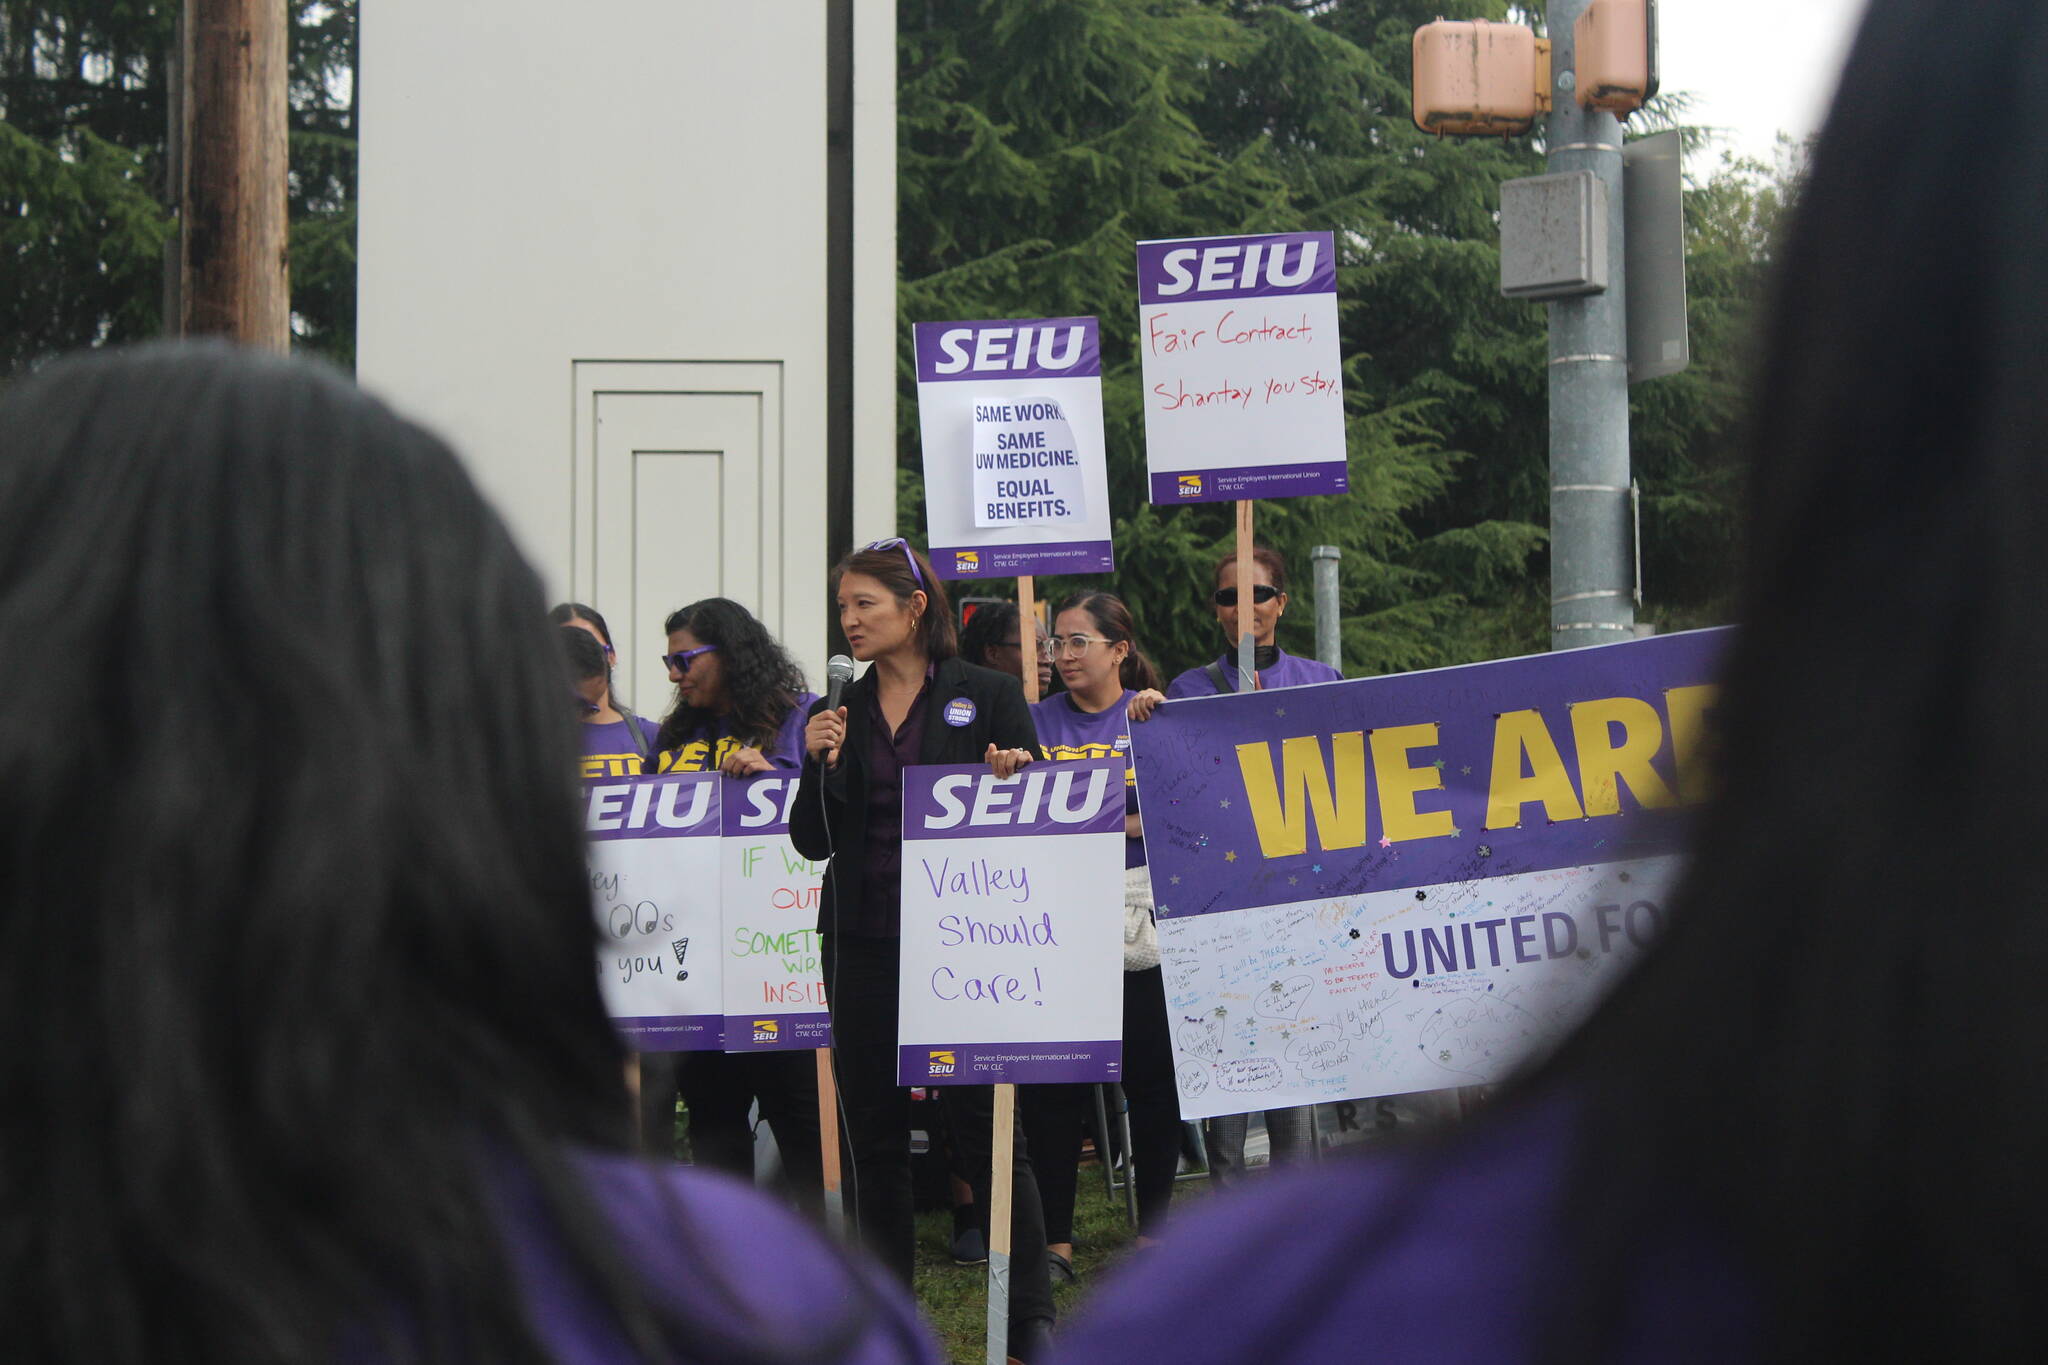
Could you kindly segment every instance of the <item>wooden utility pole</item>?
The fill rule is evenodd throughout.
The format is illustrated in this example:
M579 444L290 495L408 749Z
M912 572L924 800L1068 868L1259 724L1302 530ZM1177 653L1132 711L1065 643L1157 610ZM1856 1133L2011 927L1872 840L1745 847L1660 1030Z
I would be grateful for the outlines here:
M246 344L284 352L290 342L287 240L287 16L285 0L183 0L181 57L180 252L178 288L180 334L221 334Z

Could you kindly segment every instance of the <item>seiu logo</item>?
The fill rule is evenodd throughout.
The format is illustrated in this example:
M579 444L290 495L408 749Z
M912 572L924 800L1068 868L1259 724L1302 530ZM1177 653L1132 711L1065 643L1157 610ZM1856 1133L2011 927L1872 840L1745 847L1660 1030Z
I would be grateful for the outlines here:
M628 784L593 786L587 789L586 830L591 832L649 828L650 815L656 827L671 830L689 829L701 823L707 814L712 783L704 780L690 781L663 780Z
M980 566L978 551L958 551L956 555L956 571L962 573L978 573Z
M1183 497L1198 496L1203 492L1203 481L1201 475L1183 475L1177 477L1177 489L1178 495Z
M1010 328L955 328L942 333L938 345L944 358L934 365L935 374L955 374L971 368L977 372L1032 369L1057 370L1070 368L1081 359L1086 328L1077 324L1065 328L1062 342L1059 328L1026 326ZM1032 354L1034 339L1037 346L1035 363Z
M752 1040L756 1043L773 1043L779 1039L779 1025L777 1020L753 1020Z
M1161 298L1186 293L1249 289L1258 285L1262 264L1265 283L1278 289L1306 284L1313 276L1319 241L1312 240L1296 243L1261 243L1180 248L1165 253L1160 262L1167 279L1156 288ZM1290 245L1299 253L1291 269L1285 264Z
M988 774L953 774L935 781L931 795L940 811L923 822L926 829L951 829L965 823L971 826L1034 824L1042 819L1061 824L1084 824L1097 815L1110 788L1110 774L1100 767L1086 774L1086 790L1077 796L1074 771L1042 768L1027 769L1019 778L998 779ZM1123 798L1120 788L1115 795L1120 808Z
M746 803L740 811L739 824L742 829L749 829L788 823L799 789L799 780L795 777L766 777L749 781L746 792Z
M933 1076L950 1076L956 1071L956 1059L954 1050L931 1050L928 1055L928 1073Z

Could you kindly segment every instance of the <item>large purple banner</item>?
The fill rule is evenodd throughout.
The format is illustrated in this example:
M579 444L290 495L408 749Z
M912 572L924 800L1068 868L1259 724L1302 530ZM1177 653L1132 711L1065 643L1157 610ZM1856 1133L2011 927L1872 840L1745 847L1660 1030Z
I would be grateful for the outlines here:
M1121 1071L1121 928L1125 786L1121 759L1033 764L1011 779L998 779L985 767L911 767L904 772L899 1081L906 1085L1114 1081Z
M1724 632L1707 631L1424 673L1168 703L1132 734L1185 1114L1227 1113L1249 1106L1399 1093L1491 1080L1568 1029L1656 930L1684 842L1682 811L1706 790L1701 754Z

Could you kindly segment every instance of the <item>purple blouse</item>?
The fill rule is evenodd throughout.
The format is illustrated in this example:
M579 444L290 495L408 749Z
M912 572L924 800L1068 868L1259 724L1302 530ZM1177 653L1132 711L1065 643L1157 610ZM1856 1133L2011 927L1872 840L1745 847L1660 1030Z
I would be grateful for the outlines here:
M1126 1365L1133 1360L1171 1360L1187 1365L1360 1360L1421 1364L1522 1362L1538 1359L1546 1307L1577 1291L1558 1252L1569 1236L1570 1209L1562 1204L1576 1126L1571 1106L1555 1098L1487 1116L1430 1144L1294 1170L1240 1194L1215 1197L1175 1225L1164 1246L1135 1256L1127 1272L1095 1291L1055 1357L1059 1365ZM1762 1326L1753 1287L1707 1229L1704 1214L1655 1190L1615 1190L1606 1197L1647 1203L1666 1234L1641 1247L1616 1338L1615 1361L1689 1365L1754 1360Z
M614 1227L619 1261L639 1272L657 1303L687 1303L692 1317L713 1331L765 1346L819 1345L823 1326L850 1315L867 1321L831 1358L860 1365L935 1365L942 1358L901 1289L832 1248L822 1235L773 1202L730 1177L621 1156L592 1154L581 1160L600 1208ZM515 1179L501 1182L512 1260L533 1324L553 1360L569 1365L625 1365L642 1359L623 1338L613 1317L571 1265L530 1185Z

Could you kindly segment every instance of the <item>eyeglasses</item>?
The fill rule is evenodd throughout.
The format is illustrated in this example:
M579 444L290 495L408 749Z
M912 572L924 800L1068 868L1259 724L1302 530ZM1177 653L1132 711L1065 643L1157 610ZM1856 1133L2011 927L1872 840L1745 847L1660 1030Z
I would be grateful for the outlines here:
M679 674L687 674L691 664L698 656L717 650L717 645L703 645L695 648L661 655L662 663Z
M1052 635L1046 642L1048 652L1054 656L1072 656L1077 657L1085 653L1090 646L1098 643L1107 645L1113 642L1105 638L1076 633L1068 636Z
M926 585L914 554L907 540L900 536L871 543L863 547L865 552L884 551L893 547L900 547L906 560L910 567L919 590L926 590Z
M1279 595L1279 591L1275 586L1268 584L1259 584L1252 587L1253 603L1261 605L1271 602ZM1235 607L1238 603L1238 591L1235 586L1219 588L1215 591L1213 598L1216 605L1224 607Z

